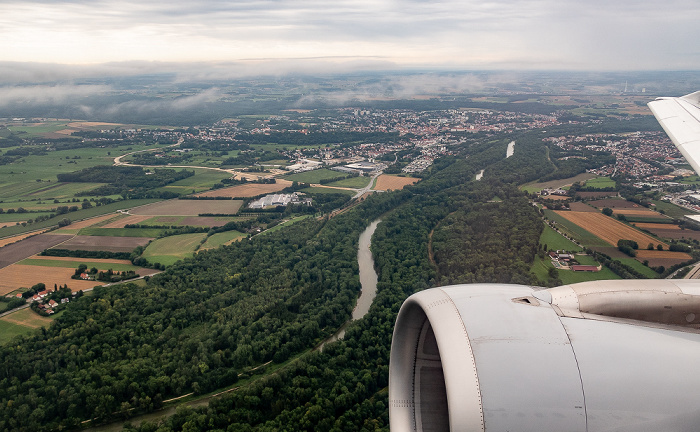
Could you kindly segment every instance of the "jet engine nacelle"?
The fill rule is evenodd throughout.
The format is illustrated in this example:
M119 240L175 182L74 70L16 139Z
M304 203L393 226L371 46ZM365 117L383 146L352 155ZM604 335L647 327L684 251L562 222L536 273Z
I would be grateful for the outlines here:
M689 280L625 280L588 282L543 290L525 286L493 284L458 285L431 289L415 294L406 300L398 314L391 350L389 390L391 432L420 431L700 431L700 283Z

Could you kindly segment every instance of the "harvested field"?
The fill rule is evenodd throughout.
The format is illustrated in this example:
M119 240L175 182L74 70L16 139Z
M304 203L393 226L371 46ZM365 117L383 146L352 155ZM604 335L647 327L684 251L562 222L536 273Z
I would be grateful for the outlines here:
M638 208L642 206L624 199L619 199L611 198L609 199L603 199L591 201L590 200L589 204L602 209L606 207L613 209L618 208Z
M375 185L373 189L378 190L402 190L405 186L417 183L420 179L416 178L404 177L382 174L377 179Z
M667 217L657 212L644 208L643 206L639 208L626 208L614 209L614 214L622 214L626 216L640 216L650 218L657 218L666 219Z
M681 252L662 251L654 250L643 250L638 250L636 259L641 262L648 260L651 267L663 266L667 267L687 261L692 258L689 254Z
M53 287L54 284L60 285L67 284L72 291L84 290L104 283L97 281L89 281L70 279L76 269L67 267L56 267L18 264L14 264L7 267L0 269L0 295L4 295L22 287L29 287L40 282L45 283L47 287ZM139 268L136 272L141 276L159 273L156 269ZM99 270L104 271L110 269L110 263L105 263L105 266L97 266ZM98 262L101 260L91 259L85 262ZM78 258L73 258L73 260L81 260Z
M584 203L580 202L571 202L569 206L571 210L571 211L590 212L599 212L596 208Z
M7 322L31 328L36 328L48 326L53 320L49 317L41 316L30 309L24 309L0 318L0 319Z
M599 252L609 256L614 259L629 258L628 255L618 250L617 247L603 247L595 246L590 248L597 252Z
M109 214L100 216L93 218L80 221L71 223L70 226L71 229L80 229L88 227L109 219L114 217L114 214Z
M599 198L617 196L619 192L613 191L607 192L601 191L599 192L577 192L577 196L579 196L586 199Z
M196 216L203 213L218 214L233 214L237 213L242 204L242 201L234 200L169 200L159 202L136 208L130 211L131 214L146 216Z
M144 221L150 218L152 216L146 216L131 215L124 217L104 225L103 228L124 228L125 225L130 224L139 224Z
M13 264L0 270L0 295L4 295L21 287L30 287L38 283L44 283L49 287L53 287L54 284L60 285L67 284L70 289L74 291L91 288L102 283L94 281L86 281L70 279L74 273L74 269L70 268L36 266L17 264Z
M292 181L279 179L276 179L276 183L272 184L261 184L253 183L235 186L209 191L197 195L195 196L212 197L220 197L243 198L251 197L280 191L285 188L292 185Z
M654 223L633 223L634 226L652 231L657 229L666 230L681 230L680 226L674 224Z
M667 244L660 241L601 213L593 212L559 211L554 212L564 218L572 222L614 246L617 245L618 240L625 239L636 241L640 245L645 245L652 243L655 245L661 243L664 247L669 248Z
M214 217L187 217L182 220L182 225L193 226L218 227L222 226L229 222L230 220Z
M0 228L6 227L9 226L14 226L18 223L27 222L25 221L14 221L12 222L0 222Z
M98 236L76 236L57 247L61 249L76 250L99 251L122 252L130 252L137 247L147 245L151 238L145 237L120 237Z
M62 235L40 234L0 248L0 269L1 269L21 260L38 253L44 250L55 246L73 237L72 235ZM0 284L2 279L0 276Z

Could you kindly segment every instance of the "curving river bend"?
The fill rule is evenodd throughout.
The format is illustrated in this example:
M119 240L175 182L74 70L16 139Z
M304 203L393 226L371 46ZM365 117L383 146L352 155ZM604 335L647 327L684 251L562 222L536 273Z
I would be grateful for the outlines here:
M319 347L321 350L325 344L336 341L344 337L346 329L352 321L360 319L366 315L376 295L378 277L374 268L374 260L370 249L372 236L381 220L377 219L371 223L359 237L358 254L358 258L359 274L361 286L361 292L356 305L352 312L352 316L350 320L343 325L336 333L324 341Z

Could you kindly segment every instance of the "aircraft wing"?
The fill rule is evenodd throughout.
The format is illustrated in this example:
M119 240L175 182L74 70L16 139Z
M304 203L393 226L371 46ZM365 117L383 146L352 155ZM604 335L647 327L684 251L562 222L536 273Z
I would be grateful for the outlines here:
M650 109L672 141L696 172L700 175L700 91L680 97L674 98L659 98L647 104Z

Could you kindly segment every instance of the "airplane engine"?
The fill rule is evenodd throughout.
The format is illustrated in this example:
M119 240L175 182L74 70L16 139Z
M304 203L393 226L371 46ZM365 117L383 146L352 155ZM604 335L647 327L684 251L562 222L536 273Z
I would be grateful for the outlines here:
M389 386L390 424L392 432L409 431L503 431L700 431L700 283L689 280L618 280L586 282L543 290L526 286L498 284L457 285L426 290L407 298L398 314L392 341Z

